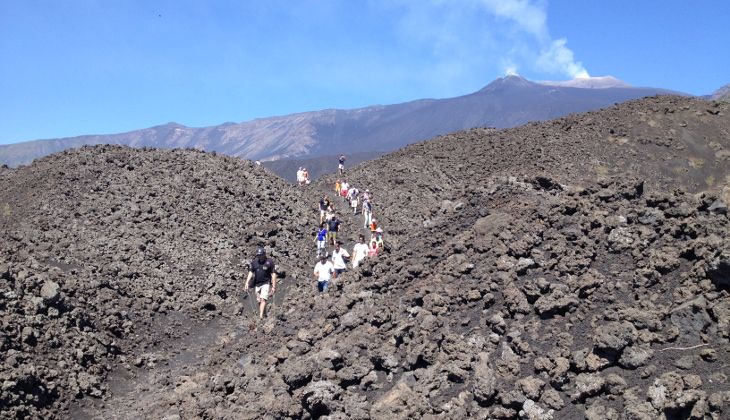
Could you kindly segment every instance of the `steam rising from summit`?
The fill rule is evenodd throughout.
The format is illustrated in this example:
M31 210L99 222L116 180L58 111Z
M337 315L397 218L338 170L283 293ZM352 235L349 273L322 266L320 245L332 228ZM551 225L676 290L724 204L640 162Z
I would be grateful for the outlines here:
M537 41L539 50L534 64L542 71L561 74L572 78L587 78L591 76L581 62L575 60L573 51L567 47L567 39L563 38L553 39L549 32L547 24L547 15L544 2L533 2L529 0L479 0L489 12L495 16L515 23L519 30L533 37ZM505 61L505 74L517 74L517 69L513 57Z

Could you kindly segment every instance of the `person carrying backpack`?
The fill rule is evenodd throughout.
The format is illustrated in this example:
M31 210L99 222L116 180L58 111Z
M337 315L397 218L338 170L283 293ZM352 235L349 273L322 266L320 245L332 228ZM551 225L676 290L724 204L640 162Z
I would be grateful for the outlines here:
M259 317L263 318L266 306L270 293L273 295L276 289L277 274L275 270L275 265L272 259L267 258L264 247L259 247L256 252L256 256L249 265L249 270L245 285L246 289L250 289L252 285L252 279L255 287L256 298L259 304Z

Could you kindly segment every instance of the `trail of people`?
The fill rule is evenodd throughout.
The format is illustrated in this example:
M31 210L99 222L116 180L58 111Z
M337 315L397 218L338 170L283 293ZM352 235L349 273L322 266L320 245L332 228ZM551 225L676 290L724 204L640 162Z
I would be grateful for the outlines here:
M209 376L207 367L220 364L223 371L246 370L255 363L264 363L276 349L271 346L281 337L291 335L286 321L295 306L294 300L306 300L328 299L333 287L340 289L350 276L348 272L355 269L369 258L378 258L368 245L377 235L381 250L383 246L382 236L370 222L377 219L363 212L363 203L374 206L373 194L367 189L359 193L360 186L348 185L343 195L341 182L337 196L332 188L310 186L306 181L300 185L306 197L311 198L311 212L306 221L311 228L312 238L302 238L310 247L304 261L288 261L279 250L274 249L268 244L244 250L238 274L240 287L236 292L238 305L232 316L224 313L202 324L190 328L181 338L167 341L146 349L142 355L126 363L109 376L111 398L104 400L84 400L85 404L73 407L70 414L75 418L86 418L195 417L199 414L201 401L195 396L203 393L217 379ZM333 278L329 287L322 288L313 274L325 255L324 264L332 268ZM191 322L178 319L172 314L157 321L169 328ZM329 234L329 221L339 220L336 235ZM343 252L335 252L337 240L341 250L346 252L351 258L342 258ZM326 197L328 205L320 209L318 200ZM321 223L326 226L324 235L319 236ZM273 274L281 270L283 275L277 281Z

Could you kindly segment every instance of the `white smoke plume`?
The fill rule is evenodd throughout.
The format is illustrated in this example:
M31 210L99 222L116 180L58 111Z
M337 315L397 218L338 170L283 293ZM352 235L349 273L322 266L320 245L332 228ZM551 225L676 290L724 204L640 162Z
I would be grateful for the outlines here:
M480 0L490 13L497 17L514 22L520 30L534 37L538 43L540 49L536 63L542 70L553 73L560 73L573 78L584 78L589 77L589 73L580 62L575 61L573 52L566 46L567 40L563 38L552 40L547 25L547 15L544 2L535 2L528 0ZM510 70L514 70L514 66L510 66Z

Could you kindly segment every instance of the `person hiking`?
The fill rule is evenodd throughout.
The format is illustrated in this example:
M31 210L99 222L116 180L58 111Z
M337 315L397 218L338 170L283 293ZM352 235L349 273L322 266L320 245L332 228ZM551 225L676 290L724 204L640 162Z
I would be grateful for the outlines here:
M350 255L345 248L341 247L342 243L343 242L337 241L334 249L332 253L332 261L336 276L342 273L347 271L346 263L349 261Z
M350 188L350 206L353 210L353 215L356 215L359 202L359 198L358 196L357 189L356 188L352 188L351 190Z
M354 244L352 255L353 253L352 262L352 267L357 268L362 260L363 260L367 257L369 249L367 244L364 243L364 236L359 234L358 241L355 246Z
M370 242L370 246L368 250L368 257L372 258L377 256L379 250L377 246L377 241L376 243L375 238L372 238Z
M335 215L334 209L332 204L330 204L327 208L326 212L325 213L325 221L329 226L329 223Z
M329 198L325 195L320 199L319 203L320 219L320 224L323 223L326 215L326 212L329 206Z
M339 196L341 191L341 181L339 180L337 180L335 184L335 192L336 196Z
M345 179L340 185L341 190L340 191L340 196L344 199L342 200L347 201L347 193L349 189L349 185Z
M326 243L327 239L326 238L328 232L325 223L321 223L320 228L316 236L315 241L317 245L317 257L319 257L323 254L326 254Z
M377 219L373 218L372 217L369 227L372 235L373 233L373 236L378 227L378 223Z
M256 256L249 265L249 270L246 282L246 289L250 289L253 281L255 288L256 297L259 304L259 318L263 318L266 306L270 293L273 295L276 289L277 274L275 270L275 265L272 259L267 258L264 247L259 247L256 252Z
M328 227L328 242L331 241L333 245L336 245L337 241L337 236L339 228L340 223L340 221L335 214L329 222Z
M345 168L344 166L346 158L344 154L342 155L340 155L338 160L339 162L338 167L340 175L343 175L344 173Z
M302 170L303 183L306 185L309 185L311 181L310 180L308 169L304 168Z
M328 260L328 256L325 252L323 255L320 255L319 260L314 268L313 273L318 282L317 284L317 288L319 292L323 292L327 289L332 278L336 278L336 274L332 262Z
M299 167L296 174L297 180L297 182L299 186L303 186L305 181L304 175L304 171L302 167Z
M378 227L374 233L373 236L373 240L375 240L378 249L383 249L384 245L383 235L383 231L382 228Z
M372 204L368 199L367 201L363 201L362 208L362 210L364 218L364 223L363 228L367 229L368 228L369 228L372 221Z

